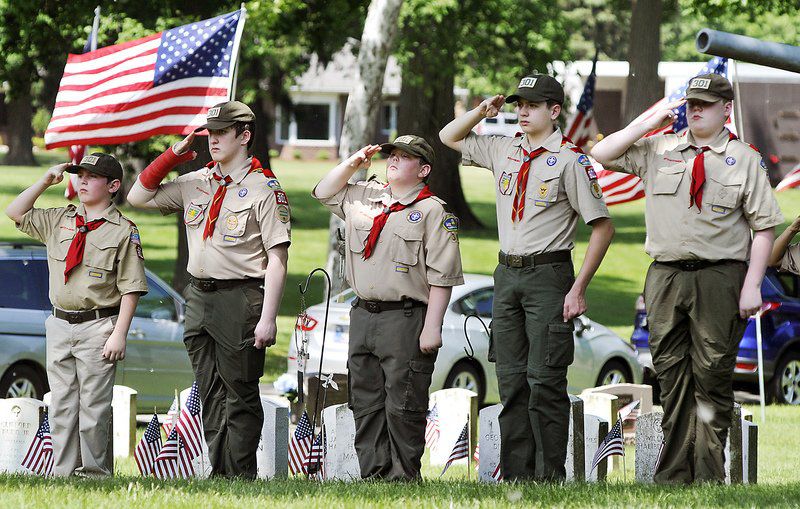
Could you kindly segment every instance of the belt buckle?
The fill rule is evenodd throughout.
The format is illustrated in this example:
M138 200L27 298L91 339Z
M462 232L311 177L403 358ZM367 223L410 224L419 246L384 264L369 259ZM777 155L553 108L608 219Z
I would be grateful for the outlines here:
M507 255L508 266L514 268L523 268L523 255Z
M74 312L66 311L66 321L70 324L75 324L80 323L80 318L81 312Z
M199 290L206 292L211 292L216 290L216 282L212 280L196 280L197 285Z
M682 268L687 271L695 271L699 269L700 267L700 262L698 261L685 261L683 262L682 263Z
M378 303L373 301L364 301L364 306L367 311L371 313L380 313L381 309Z

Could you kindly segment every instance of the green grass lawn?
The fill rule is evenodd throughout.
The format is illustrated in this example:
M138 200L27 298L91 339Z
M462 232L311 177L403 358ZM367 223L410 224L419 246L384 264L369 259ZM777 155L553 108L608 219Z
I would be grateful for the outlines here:
M426 482L419 484L359 483L318 483L296 479L265 482L250 482L217 480L194 482L163 482L137 477L133 460L118 460L116 479L100 481L76 479L46 480L34 477L0 476L0 507L245 507L264 505L287 507L536 507L559 506L592 507L611 506L660 507L795 507L800 505L800 459L800 409L774 406L767 408L767 423L759 426L759 486L668 488L632 484L634 455L629 446L626 475L615 472L607 483L557 486L503 484L495 487L466 481L466 466L453 466L440 482L437 469L424 467ZM329 214L309 196L310 189L333 163L275 161L274 168L292 203L293 244L290 253L287 287L280 311L278 344L269 350L266 379L272 379L285 370L285 360L293 319L299 308L298 285L314 267L325 265ZM644 252L644 205L643 201L612 207L617 236L588 292L589 315L624 337L631 335L635 298L642 290L645 272L650 260ZM493 182L488 171L465 167L462 172L466 196L487 228L460 234L464 271L491 275L496 263L497 248ZM176 218L127 208L123 211L140 226L148 267L170 282L176 247ZM0 208L4 209L11 199L43 173L47 165L37 168L1 167ZM788 191L777 195L787 220L800 214L800 191ZM25 239L9 220L0 218L0 241ZM37 206L59 206L65 203L60 185L47 192ZM590 229L580 226L577 239L576 266L581 265ZM308 305L321 301L323 288L321 277L312 282ZM383 175L383 164L375 163L374 172ZM56 159L49 153L42 157L52 164ZM749 408L758 417L758 407Z
M596 484L574 483L562 485L514 484L487 485L475 482L474 472L467 478L467 466L452 466L441 480L438 476L440 468L427 465L427 455L423 460L424 482L415 484L364 482L349 483L308 481L301 478L252 482L220 480L186 481L159 481L138 476L133 459L118 459L116 466L117 478L102 481L81 479L44 479L31 476L0 476L0 499L3 507L107 507L111 508L168 507L254 507L266 505L270 507L325 508L354 507L423 507L428 508L477 507L800 507L800 483L796 480L800 467L797 454L800 449L800 428L797 408L772 406L767 409L767 422L759 428L759 484L748 486L725 486L661 487L634 483L634 453L632 445L627 447L626 473L614 472L607 482ZM747 406L755 415L759 415L757 406Z

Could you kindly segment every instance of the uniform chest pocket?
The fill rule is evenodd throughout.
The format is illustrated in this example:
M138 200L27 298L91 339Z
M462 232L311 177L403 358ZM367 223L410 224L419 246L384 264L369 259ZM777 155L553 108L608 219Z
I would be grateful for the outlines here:
M351 224L350 230L347 236L349 249L354 253L363 253L365 246L371 227L365 224L363 225L359 225Z
M86 249L85 249L83 262L87 266L104 270L109 272L113 270L116 258L119 243L112 238L99 237L93 238L91 232L87 237Z
M206 215L210 200L192 200L186 208L184 214L184 222L187 227L196 228L203 220Z
M66 230L59 229L57 234L51 237L48 242L47 249L48 257L60 261L65 261L68 253L68 251L74 237L74 232Z
M728 211L728 209L736 208L739 203L741 197L743 185L741 177L734 175L707 175L707 188L704 192L704 196L714 212L723 213Z
M686 170L685 166L670 166L666 167L658 168L654 176L653 187L653 195L674 195L677 191L679 187Z
M422 247L423 231L415 229L402 229L394 232L391 242L391 251L393 255L393 261L402 264L412 266L418 264L419 253Z
M533 200L535 204L549 204L557 201L561 175L563 171L563 167L549 167L533 174L529 181L526 193L528 199Z
M237 239L244 235L252 206L251 202L236 201L232 203L227 203L223 205L217 224L217 230L222 233L224 241L226 237Z

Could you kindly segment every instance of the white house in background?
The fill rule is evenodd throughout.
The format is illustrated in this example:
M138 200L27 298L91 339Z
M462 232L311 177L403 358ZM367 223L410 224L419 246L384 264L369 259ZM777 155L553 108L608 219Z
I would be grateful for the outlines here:
M337 158L345 107L357 65L357 57L346 47L334 55L332 59L326 66L321 66L314 55L308 71L298 78L288 91L295 108L291 112L279 106L276 111L275 137L273 141L280 151L282 158L297 158L311 159L322 157ZM385 142L397 129L397 107L401 84L400 68L395 57L389 57L383 87L383 103L378 117L377 142Z
M765 158L773 180L778 180L800 162L800 74L743 62L731 62L728 66L738 99L735 117L741 138L759 148ZM607 134L623 128L622 110L624 105L629 64L624 61L600 61L597 65L597 76L595 98L595 115L600 133ZM585 81L591 70L592 61L576 61L571 63L555 62L552 68L558 76L564 76L565 91L573 112L579 100ZM699 72L707 60L699 62L661 62L658 69L659 75L664 83L665 95L673 91Z

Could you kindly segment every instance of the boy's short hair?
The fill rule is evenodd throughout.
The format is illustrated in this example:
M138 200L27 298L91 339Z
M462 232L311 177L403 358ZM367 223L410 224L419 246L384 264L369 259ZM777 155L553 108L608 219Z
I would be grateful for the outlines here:
M251 121L238 121L234 123L233 127L235 131L235 136L237 137L241 136L244 131L250 131L250 138L247 144L248 151L251 149L254 143L256 130L256 126L255 119Z

